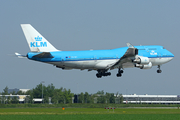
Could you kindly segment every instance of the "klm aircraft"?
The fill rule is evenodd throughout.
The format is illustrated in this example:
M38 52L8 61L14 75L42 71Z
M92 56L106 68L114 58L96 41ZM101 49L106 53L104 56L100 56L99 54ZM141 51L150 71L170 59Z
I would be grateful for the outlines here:
M50 43L37 31L29 24L21 24L21 26L25 36L31 52L27 53L27 55L22 55L18 53L14 53L20 58L26 57L31 60L47 63L55 66L64 70L77 69L83 70L87 69L88 71L95 70L97 71L97 75L96 73L97 78L101 78L103 76L110 76L111 74L108 70L118 69L117 77L121 77L123 72L124 68L134 68L134 67L142 69L149 69L153 67L151 66L158 66L157 74L163 72L160 68L161 65L166 63L170 61L174 58L174 55L163 47L161 46L133 46L129 43L127 43L127 47L105 50L97 50L75 51L62 51L58 50Z

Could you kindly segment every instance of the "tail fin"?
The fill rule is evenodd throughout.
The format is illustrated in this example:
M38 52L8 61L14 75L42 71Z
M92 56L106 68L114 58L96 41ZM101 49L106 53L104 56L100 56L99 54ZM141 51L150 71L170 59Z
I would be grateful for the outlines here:
M55 47L48 42L44 37L29 24L21 24L21 26L27 41L30 49L33 52L47 52L58 51Z

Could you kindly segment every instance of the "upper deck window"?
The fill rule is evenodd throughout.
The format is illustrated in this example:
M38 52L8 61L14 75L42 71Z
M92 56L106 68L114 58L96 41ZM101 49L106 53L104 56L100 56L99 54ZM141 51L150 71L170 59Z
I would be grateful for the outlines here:
M149 50L158 50L155 48L149 48Z

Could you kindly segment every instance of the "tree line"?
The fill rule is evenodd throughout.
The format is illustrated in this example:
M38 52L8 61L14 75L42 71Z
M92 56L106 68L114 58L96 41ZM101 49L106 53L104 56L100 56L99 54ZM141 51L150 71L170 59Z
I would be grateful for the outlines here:
M70 89L66 90L68 89L62 87L58 89L52 84L46 86L41 83L34 88L26 92L19 91L17 92L13 91L12 93L8 93L8 87L6 86L1 94L2 96L0 97L1 103L10 104L15 104L19 103L18 99L16 96L12 97L8 96L9 97L5 97L5 95L10 95L8 94L17 95L27 95L24 102L27 103L34 103L33 98L40 98L40 100L43 96L43 102L41 103L49 103L50 97L51 99L51 103L56 104L62 103L65 104L74 103L74 98L76 103L114 103L118 101L118 103L122 103L123 102L123 98L122 95L118 95L118 92L115 97L114 94L115 93L104 93L104 91L98 91L98 92L94 94L90 94L87 92L83 93L82 91L81 93L76 95L77 94L72 93Z

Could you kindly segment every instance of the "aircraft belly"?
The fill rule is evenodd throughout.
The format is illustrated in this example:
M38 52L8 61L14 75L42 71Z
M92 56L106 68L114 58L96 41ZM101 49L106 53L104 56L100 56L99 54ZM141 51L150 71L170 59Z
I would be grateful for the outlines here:
M113 64L114 64L119 60L117 59L111 59L109 60L97 60L97 61L94 67L96 69L105 69L112 65Z
M108 65L115 63L117 60L88 60L86 61L69 61L62 63L66 66L64 67L69 67L77 69L96 69L94 70L99 69L104 69L108 67Z
M96 64L96 61L92 60L93 61L82 61L80 66L78 67L85 69L93 69L95 64Z
M63 66L62 62L47 62L45 63L52 64L55 66Z
M56 62L49 62L47 63L52 64L56 66L68 68L79 69L96 69L94 70L101 69L105 69L110 65L115 63L116 62L118 61L115 59L112 60L95 60L79 61L72 61Z
M150 58L150 62L151 62L153 66L160 65L164 64L170 61L171 60L173 59L170 57L161 58L163 57L159 58Z
M92 69L93 68L95 64L94 60L90 60L92 61L74 61L68 62L70 61L65 62L65 66L74 67L72 68L79 69Z

